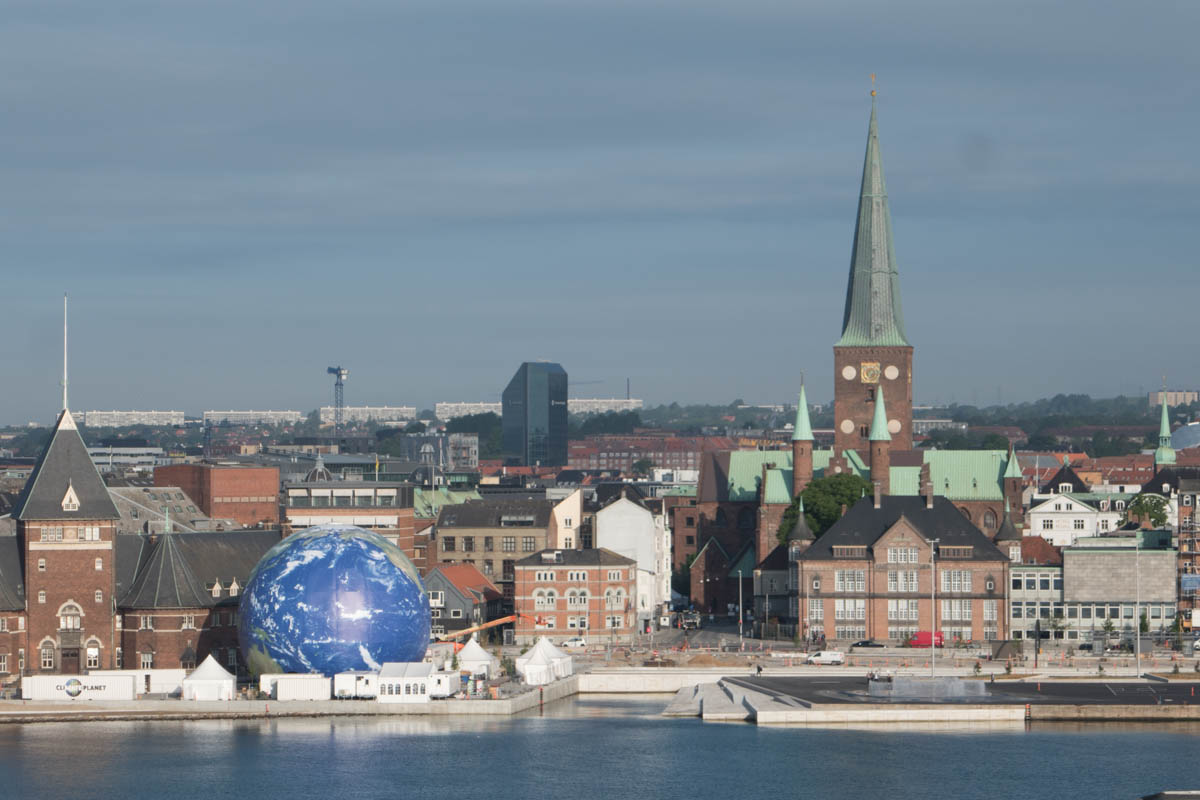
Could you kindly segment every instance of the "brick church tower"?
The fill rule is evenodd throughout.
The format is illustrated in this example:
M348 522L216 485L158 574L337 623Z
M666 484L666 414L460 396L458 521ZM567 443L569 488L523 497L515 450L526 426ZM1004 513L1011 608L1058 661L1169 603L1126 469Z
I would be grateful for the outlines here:
M878 140L875 103L873 99L849 276L842 335L834 346L835 456L850 448L864 454L868 449L877 393L881 386L892 401L887 426L893 450L912 450L912 369L913 349L905 336L889 209Z

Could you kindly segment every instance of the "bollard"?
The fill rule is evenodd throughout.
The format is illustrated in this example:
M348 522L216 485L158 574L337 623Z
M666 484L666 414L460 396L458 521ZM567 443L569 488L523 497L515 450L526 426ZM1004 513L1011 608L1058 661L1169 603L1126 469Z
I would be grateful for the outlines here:
M1025 704L1025 721L1027 722L1031 720L1031 708L1030 704Z
M539 687L539 708L544 708L544 687Z

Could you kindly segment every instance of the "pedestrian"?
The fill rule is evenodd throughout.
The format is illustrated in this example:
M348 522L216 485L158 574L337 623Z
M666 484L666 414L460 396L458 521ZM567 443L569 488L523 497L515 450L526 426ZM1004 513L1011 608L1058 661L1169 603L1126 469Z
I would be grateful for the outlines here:
M760 677L763 671L763 668L761 664L760 664L756 666L756 676Z

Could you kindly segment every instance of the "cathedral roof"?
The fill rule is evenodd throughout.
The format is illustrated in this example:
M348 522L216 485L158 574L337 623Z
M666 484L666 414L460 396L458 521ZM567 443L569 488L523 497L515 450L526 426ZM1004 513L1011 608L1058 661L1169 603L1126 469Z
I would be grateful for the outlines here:
M842 334L835 346L909 346L904 330L889 208L878 139L875 104L873 100L849 275Z
M50 440L41 454L27 482L13 515L16 520L117 520L120 516L83 442L70 411L64 409L60 415Z

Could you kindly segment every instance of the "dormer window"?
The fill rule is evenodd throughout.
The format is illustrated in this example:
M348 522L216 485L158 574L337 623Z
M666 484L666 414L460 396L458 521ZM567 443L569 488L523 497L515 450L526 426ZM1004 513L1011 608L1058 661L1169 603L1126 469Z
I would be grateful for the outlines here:
M1058 487L1058 493L1063 494L1070 493L1073 489L1073 485L1070 483L1060 483Z
M1115 505L1116 511L1123 511L1125 508L1125 501L1116 501Z
M230 585L229 590L229 596L232 597L237 596L240 588L235 578Z
M63 511L78 511L80 507L80 503L77 494L73 491L73 486L69 483L68 487L61 504Z
M1169 495L1170 491L1170 486L1165 482L1162 486L1162 493L1165 495Z
M212 590L212 598L220 598L221 594L221 585L219 581L214 583Z

